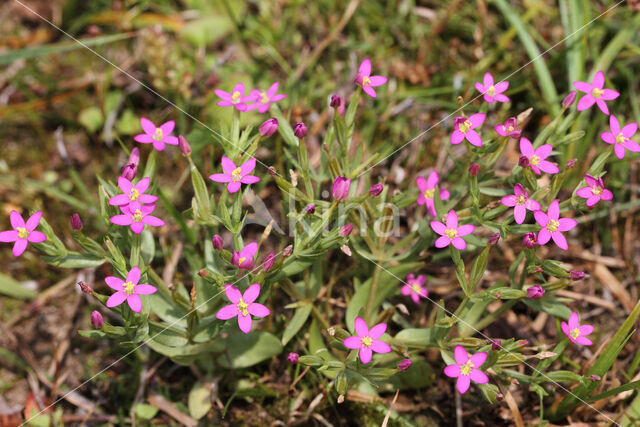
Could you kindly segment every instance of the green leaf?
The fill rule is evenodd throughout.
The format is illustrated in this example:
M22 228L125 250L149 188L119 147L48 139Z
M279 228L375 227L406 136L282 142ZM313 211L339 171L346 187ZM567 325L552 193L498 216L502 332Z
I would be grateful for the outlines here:
M253 331L249 334L239 333L231 334L227 338L219 340L226 351L217 358L218 363L225 368L234 369L250 367L270 358L282 352L282 346L277 337L267 332L261 331Z
M135 410L136 416L142 419L146 420L150 420L154 418L158 411L157 407L147 404L141 403L137 403Z
M81 336L88 338L99 339L103 339L107 338L107 337L106 333L101 330L78 330L78 334Z
M402 330L397 334L395 336L392 341L394 345L404 345L408 347L426 348L431 345L435 345L436 341L434 338L434 328L408 328Z
M395 388L403 390L406 389L418 389L427 387L433 383L433 373L430 364L423 359L413 359L411 368L406 371L401 371L392 376L389 380Z
M296 309L294 314L286 328L283 334L281 342L284 347L296 334L303 326L307 320L311 312L312 308L311 303L306 303L305 305Z
M108 260L93 255L74 252L69 252L69 254L63 257L59 257L43 256L42 259L49 264L60 267L65 268L79 269L84 268L94 268L103 264Z
M11 277L0 272L0 294L6 295L13 298L20 299L28 300L32 299L36 297L36 292L28 289L23 286L17 281Z
M197 47L203 47L209 45L227 35L233 28L232 24L226 16L222 15L211 15L190 21L184 25L180 33L180 37Z
M212 405L211 398L211 388L207 385L199 382L194 385L189 394L188 399L188 405L191 416L196 419L199 419L205 416L209 411Z
M551 371L544 374L543 378L548 379L554 382L561 382L576 383L582 381L582 376L573 372L564 370L559 370L555 371Z
M490 247L491 246L487 246L478 256L474 262L470 275L468 284L468 288L465 292L465 294L469 295L473 294L476 286L481 279L486 269Z
M102 111L97 107L93 106L85 109L80 112L78 117L78 121L90 132L95 132L100 129L104 122Z

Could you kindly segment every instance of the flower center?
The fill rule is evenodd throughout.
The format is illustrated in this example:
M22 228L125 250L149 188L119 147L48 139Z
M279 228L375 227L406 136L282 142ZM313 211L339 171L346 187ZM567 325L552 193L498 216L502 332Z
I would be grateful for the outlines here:
M458 229L447 229L446 228L445 233L450 239L452 239L456 238L458 233L457 230Z
M140 194L138 190L134 188L132 188L130 192L130 196L129 197L131 201L135 201L139 198Z
M592 194L595 195L599 195L601 194L603 190L599 185L594 185L596 186L592 187Z
M362 81L362 86L366 86L370 85L371 82L369 77L367 76L363 76Z
M234 169L231 175L234 182L237 182L241 180L242 178L241 173L241 169L239 168L235 168L237 169Z
M21 227L17 227L16 229L18 232L18 237L22 239L26 239L28 237L29 233L26 229L26 228Z
M578 328L573 328L575 329L571 330L570 335L574 340L578 338L580 336L580 332Z
M124 283L124 291L127 295L131 295L134 294L134 290L135 286L131 281Z
M269 102L269 98L265 92L261 92L260 96L261 98L261 103L264 104L268 103Z
M597 99L602 95L604 91L602 89L594 88L592 90L592 96Z
M142 220L142 214L140 210L138 209L137 208L135 212L132 217L132 218L134 222L141 222Z
M460 373L463 375L468 376L473 368L474 368L474 364L470 361L472 360L468 360L465 364L460 367Z
M163 133L162 129L158 128L156 128L155 132L152 138L156 141L162 141L164 136L163 137Z
M425 199L430 199L434 197L435 193L435 189L428 189L423 192Z
M367 336L366 336L362 338L362 345L368 347L370 347L372 344L373 339L371 337Z
M417 294L422 294L422 289L419 284L418 284L415 283L410 286L412 291Z
M529 159L529 163L534 166L537 166L540 160L540 157L536 155L532 155Z
M551 232L554 232L558 230L559 225L559 221L552 219L550 219L547 225L547 229Z
M465 120L463 124L459 126L459 130L463 133L465 133L470 129L472 125L470 121L469 120Z
M232 95L232 100L231 98L232 103L236 104L236 103L240 102L240 98L241 96L240 92L236 91L234 91Z
M242 257L238 259L238 265L241 265L246 259L246 257Z
M238 311L244 316L247 316L248 314L248 304L241 299L240 299L238 303L237 304Z
M624 144L627 140L627 138L622 134L624 133L619 133L616 137L616 143L620 144Z
M507 132L509 132L509 133L514 131L515 130L514 126L511 125L507 127Z
M496 92L495 85L494 87L493 85L488 88L487 93L490 96L494 97Z
M518 205L522 205L525 204L526 200L526 197L524 195L520 195L517 199L517 203Z

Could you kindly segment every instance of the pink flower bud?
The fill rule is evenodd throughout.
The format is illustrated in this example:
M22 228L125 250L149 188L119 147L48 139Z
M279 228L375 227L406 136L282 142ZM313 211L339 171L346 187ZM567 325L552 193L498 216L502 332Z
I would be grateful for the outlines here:
M187 156L191 154L191 149L190 145L186 139L182 135L178 135L178 143L180 151L183 156Z
M490 245L494 246L499 242L500 238L500 233L494 233L489 237L488 242Z
M133 164L137 166L139 164L140 156L140 152L138 147L134 147L131 152L129 158L128 162L129 164Z
M477 175L479 171L479 164L477 163L471 163L468 170L470 176L477 176Z
M91 312L90 318L91 322L94 327L98 329L102 327L104 323L104 321L103 317L100 312L99 312L95 310Z
M574 102L576 98L576 94L577 95L575 91L570 91L564 99L563 98L562 105L565 109L566 108L570 107Z
M269 137L273 135L278 129L278 124L279 126L278 120L275 118L271 118L266 120L259 126L259 131L262 137Z
M308 130L306 126L303 122L298 122L294 127L294 135L298 138L302 138L306 136L308 132Z
M286 258L292 255L293 251L293 245L289 245L283 249L282 254L283 257Z
M266 256L264 261L263 264L263 271L266 272L270 271L273 268L275 260L275 255L271 252Z
M198 272L198 274L200 277L207 278L209 277L209 272L205 269L200 269Z
M297 364L299 360L299 356L298 354L294 352L290 352L288 356L287 357L288 362L293 365L295 365Z
M70 218L70 222L72 229L78 231L82 229L83 228L83 224L80 217L78 213L74 213Z
M310 214L311 214L315 213L316 209L315 205L313 204L308 204L304 209L305 213Z
M529 161L528 157L524 156L520 156L518 163L518 165L524 168L529 166Z
M223 239L218 235L217 234L212 237L213 248L219 251L223 249L224 243Z
M129 163L122 168L121 172L121 176L126 179L130 181L136 176L137 172L137 165L133 163Z
M334 94L331 96L330 105L333 108L339 108L342 103L342 99L338 94Z
M528 298L536 300L542 298L543 294L544 296L545 290L540 286L536 285L536 286L529 287L527 290L527 296Z
M401 371L405 371L409 369L412 365L412 363L411 359L404 359L397 364L397 368Z
M501 340L499 339L495 339L497 340L492 340L492 345L491 349L494 351L496 351L500 350L501 346Z
M543 272L543 268L539 266L537 266L532 270L536 273L541 273Z
M577 162L578 159L574 158L568 161L566 165L566 168L569 169L573 168Z
M521 340L517 342L520 347L524 347L528 345L530 343L526 340Z
M345 199L348 195L350 190L351 179L342 176L338 176L335 180L333 184L332 193L334 200L341 200Z
M593 374L591 375L590 376L590 380L593 381L600 381L601 379L602 378L598 375Z
M345 237L349 236L353 229L353 225L352 224L348 224L341 227L340 232L339 231L340 236Z
M532 249L537 245L537 241L536 234L532 232L527 232L523 237L523 245L527 248Z
M582 271L581 271L574 270L570 271L570 278L575 281L583 279L585 277L585 273Z
M87 283L83 281L80 281L76 284L78 284L82 292L87 294L91 294L93 291L92 289Z
M369 190L369 194L373 197L378 196L382 192L384 187L383 184L374 184Z

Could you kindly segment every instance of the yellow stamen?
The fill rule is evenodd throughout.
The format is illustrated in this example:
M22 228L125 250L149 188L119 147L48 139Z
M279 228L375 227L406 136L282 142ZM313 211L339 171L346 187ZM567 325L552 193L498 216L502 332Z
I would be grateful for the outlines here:
M472 124L469 120L465 120L465 122L461 125L459 127L459 131L463 133L466 133L471 128Z
M240 98L241 96L240 92L236 91L234 91L232 95L232 103L235 103L233 104L240 102Z
M446 228L445 233L450 239L452 239L456 238L458 233L457 230L458 229L447 229Z
M515 130L514 126L511 126L511 125L507 128L507 132L509 132L509 133L514 131Z
M419 284L415 284L415 283L410 286L410 287L413 292L417 294L422 294L422 290Z
M268 103L269 101L269 99L266 93L265 92L261 92L260 96L261 98L261 103L264 104Z
M129 197L131 201L135 201L139 198L140 194L135 188L132 188L130 192L130 193Z
M237 304L238 311L244 316L247 316L248 314L248 304L241 299L240 299L238 303Z
M496 93L495 85L494 87L493 85L489 87L486 93L490 96L492 97L495 96L495 91Z
M620 144L624 144L628 139L621 133L619 133L616 137L616 143Z
M246 257L242 257L238 259L238 265L241 265L246 259Z
M578 338L580 336L580 332L578 328L574 328L571 332L570 330L570 335L574 340Z
M137 208L132 218L134 222L141 222L142 220L142 214L140 210L138 209Z
M534 166L537 166L540 161L540 157L536 155L532 155L529 159L529 163Z
M596 99L597 99L602 95L604 91L602 89L594 88L592 90L592 96Z
M371 82L369 77L368 76L364 76L362 79L362 86L366 86L370 85Z
M519 205L523 205L526 201L526 197L523 195L522 195L517 198L517 204Z
M132 295L134 292L135 285L130 281L124 284L124 292L128 295Z
M468 376L473 368L474 368L474 364L470 361L472 360L468 360L465 364L460 367L460 373L463 375Z
M240 168L236 168L232 173L232 178L234 182L237 182L241 180L242 178L241 174L241 170Z
M551 232L554 232L558 230L559 225L559 221L552 219L550 219L547 225L547 229Z
M434 197L435 193L435 189L428 189L423 192L425 199L430 199Z
M158 128L156 128L155 132L152 138L156 141L162 141L163 139L164 138L162 129Z
M28 237L29 233L26 229L26 228L21 227L17 227L16 229L18 232L18 237L22 239L26 239Z
M373 339L371 338L372 337L366 336L362 338L362 345L368 347L372 345L372 343Z

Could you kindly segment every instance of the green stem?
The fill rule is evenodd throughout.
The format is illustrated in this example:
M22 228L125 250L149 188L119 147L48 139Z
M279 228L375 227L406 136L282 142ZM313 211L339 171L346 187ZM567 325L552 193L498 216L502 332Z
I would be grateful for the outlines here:
M373 313L376 298L377 288L382 268L377 263L376 265L372 279L370 290L365 311L365 318L370 320Z

